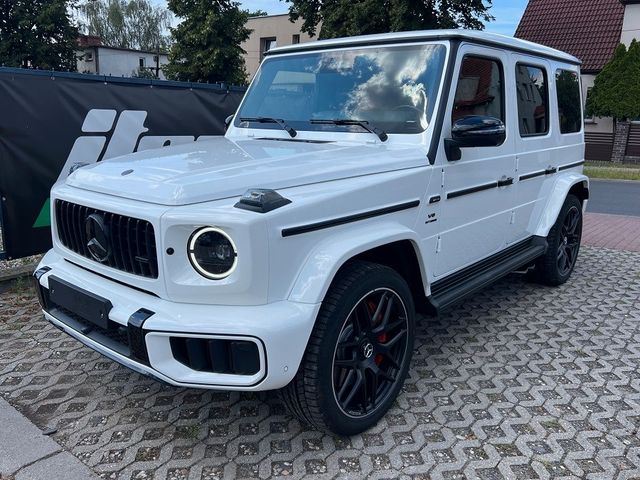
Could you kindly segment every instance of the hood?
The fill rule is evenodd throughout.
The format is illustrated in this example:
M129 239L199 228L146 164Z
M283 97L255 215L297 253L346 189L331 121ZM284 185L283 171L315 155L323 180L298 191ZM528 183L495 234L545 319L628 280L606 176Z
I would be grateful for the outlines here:
M235 142L223 136L209 140L135 153L103 161L77 170L67 178L66 183L71 186L110 195L163 205L183 205L240 196L249 188L281 189L301 185L427 165L426 154L420 146L396 146L380 144L328 143L313 143L306 141L287 141L272 139L245 139Z

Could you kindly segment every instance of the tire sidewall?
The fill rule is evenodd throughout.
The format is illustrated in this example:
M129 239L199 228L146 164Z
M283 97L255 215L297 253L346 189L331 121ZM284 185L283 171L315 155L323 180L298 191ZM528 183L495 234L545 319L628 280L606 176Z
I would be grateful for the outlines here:
M415 317L413 301L409 288L403 278L393 270L386 267L363 276L348 289L344 293L340 302L328 315L326 334L318 353L318 383L319 405L325 421L329 428L340 433L348 435L363 431L376 423L386 412L395 400L404 383L410 364L413 351L415 332ZM408 325L406 351L396 382L385 399L374 412L363 417L352 417L344 413L335 400L333 382L333 362L337 341L348 316L357 303L369 293L382 288L390 289L400 296L406 309Z
M571 275L575 267L579 253L582 234L583 222L582 205L578 198L573 195L568 195L565 201L553 229L549 244L550 254L557 256L558 249L562 240L562 227L567 214L572 207L577 207L579 214L579 225L580 229L578 241L578 247L576 251L576 257L570 269L565 275L561 274L556 261L553 263L555 271L554 273L557 279L558 283L563 283L567 281Z

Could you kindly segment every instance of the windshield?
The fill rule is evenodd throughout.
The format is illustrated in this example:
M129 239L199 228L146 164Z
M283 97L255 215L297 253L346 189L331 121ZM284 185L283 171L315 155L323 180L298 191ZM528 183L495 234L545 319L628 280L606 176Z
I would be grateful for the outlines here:
M273 122L252 123L251 119L281 119L296 130L364 131L361 126L330 123L313 123L312 120L353 120L364 121L388 133L421 133L427 128L433 112L435 100L441 79L446 50L442 44L418 45L366 48L269 57L263 64L248 93L235 122L236 127L275 129L282 128Z

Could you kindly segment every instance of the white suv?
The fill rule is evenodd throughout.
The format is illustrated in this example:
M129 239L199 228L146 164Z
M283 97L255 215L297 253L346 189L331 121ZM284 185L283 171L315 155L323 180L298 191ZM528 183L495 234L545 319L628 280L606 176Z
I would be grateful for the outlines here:
M561 52L512 38L458 30L390 34L330 40L270 50L225 136L192 144L140 152L78 169L52 190L53 250L47 253L35 274L46 319L90 347L141 373L177 386L234 390L279 389L292 412L305 422L346 435L362 431L381 418L397 396L407 374L413 350L416 311L434 313L512 271L528 269L542 283L556 286L566 281L574 268L581 238L582 216L588 197L588 180L582 173L584 151L578 59Z

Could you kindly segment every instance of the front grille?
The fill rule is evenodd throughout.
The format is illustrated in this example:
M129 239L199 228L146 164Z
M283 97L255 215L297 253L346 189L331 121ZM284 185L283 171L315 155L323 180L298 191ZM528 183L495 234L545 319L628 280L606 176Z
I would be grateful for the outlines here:
M149 278L158 278L157 252L153 225L149 221L103 211L62 200L55 200L55 215L59 240L64 246L72 251L89 259L94 260L87 246L88 240L85 231L85 223L88 216L92 214L100 214L108 231L107 236L110 242L111 252L107 259L99 263L125 272Z

